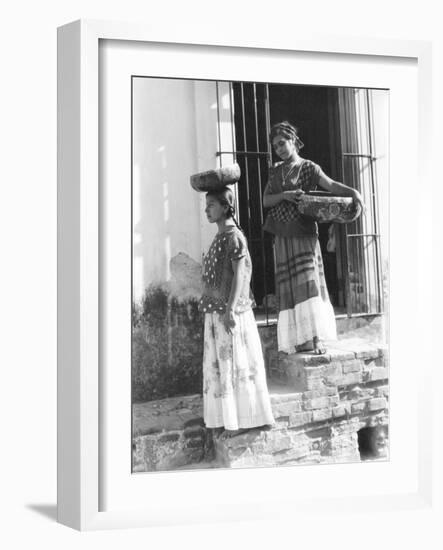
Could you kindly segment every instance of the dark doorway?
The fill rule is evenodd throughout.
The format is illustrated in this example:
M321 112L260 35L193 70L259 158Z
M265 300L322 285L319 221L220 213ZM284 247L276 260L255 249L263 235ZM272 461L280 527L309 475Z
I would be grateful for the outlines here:
M317 86L295 86L269 84L270 125L283 120L287 120L296 126L304 146L300 153L303 158L307 158L320 165L324 172L332 178L341 181L341 159L338 99L338 93L336 88ZM323 257L326 280L332 305L336 307L340 305L339 300L339 287L336 250L328 251L328 242L331 236L329 224L319 224L319 239ZM273 158L274 163L279 158Z
M271 125L278 121L287 120L294 124L299 130L300 136L305 145L301 152L301 156L310 159L320 165L326 174L340 181L341 177L341 159L338 96L337 88L281 84L233 83L236 156L242 172L242 180L238 187L240 221L247 235L254 267L252 284L258 307L258 313L269 313L269 306L273 302L267 302L264 297L275 294L274 273L274 258L272 236L262 230L264 215L262 197L267 181L269 165L279 160L273 153L268 137ZM333 307L342 306L344 292L339 292L341 282L338 272L337 254L335 250L328 252L328 242L330 235L328 224L319 224L319 238L323 256L326 279Z

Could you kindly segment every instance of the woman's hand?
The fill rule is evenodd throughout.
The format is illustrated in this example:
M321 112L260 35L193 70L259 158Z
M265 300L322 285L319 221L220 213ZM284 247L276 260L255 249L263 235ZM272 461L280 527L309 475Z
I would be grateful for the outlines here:
M235 328L237 323L233 309L229 307L227 307L223 317L223 324L226 330L229 334L233 334Z
M288 190L283 192L284 201L285 200L295 203L297 204L300 200L302 196L303 194L304 196L304 191L300 189L296 189L298 190Z
M361 208L363 214L367 213L366 212L366 207L364 203L361 195L358 191L354 189L353 192L352 197L355 204Z

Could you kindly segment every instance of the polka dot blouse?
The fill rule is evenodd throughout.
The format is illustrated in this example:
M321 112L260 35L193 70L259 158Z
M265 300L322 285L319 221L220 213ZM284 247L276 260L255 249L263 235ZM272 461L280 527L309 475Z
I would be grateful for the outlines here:
M204 313L211 313L216 311L224 314L229 297L234 274L232 262L245 258L244 267L242 274L241 289L240 295L235 308L236 313L246 311L255 305L250 286L252 268L251 261L245 237L235 226L225 231L216 235L204 259L202 276L203 282L203 294L200 300L199 309Z

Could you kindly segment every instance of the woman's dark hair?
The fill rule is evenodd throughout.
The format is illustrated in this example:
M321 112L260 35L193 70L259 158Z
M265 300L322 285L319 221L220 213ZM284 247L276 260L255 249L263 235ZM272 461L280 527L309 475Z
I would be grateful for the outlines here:
M239 230L243 232L242 228L240 226L235 217L235 197L233 192L231 188L227 187L220 188L222 189L207 192L205 197L211 197L218 201L222 205L228 207L226 214L227 219L232 218L236 226Z
M271 128L269 137L271 142L271 144L275 137L280 136L284 137L286 139L290 139L294 141L296 146L297 152L304 147L303 143L300 139L298 135L298 129L287 121L283 121L275 124Z

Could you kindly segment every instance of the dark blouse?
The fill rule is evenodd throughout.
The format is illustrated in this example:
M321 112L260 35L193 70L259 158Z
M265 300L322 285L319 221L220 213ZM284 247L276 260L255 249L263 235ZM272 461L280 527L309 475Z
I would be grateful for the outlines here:
M250 287L252 268L251 260L245 237L235 226L225 231L216 235L207 253L204 258L202 278L204 287L202 296L199 303L199 310L205 313L211 313L215 311L222 313L226 312L226 306L229 299L234 274L232 262L245 257L244 268L242 272L241 289L240 295L235 307L235 313L241 313L255 306L254 299Z
M318 234L318 230L316 222L298 212L297 207L293 202L284 200L270 208L267 215L263 229L274 234L288 237L295 236L309 236ZM270 194L277 194L287 190L293 190L300 189L306 192L315 190L318 184L321 168L313 162L307 159L303 159L299 170L291 170L285 179L283 176L283 162L275 164L270 170L267 188Z

